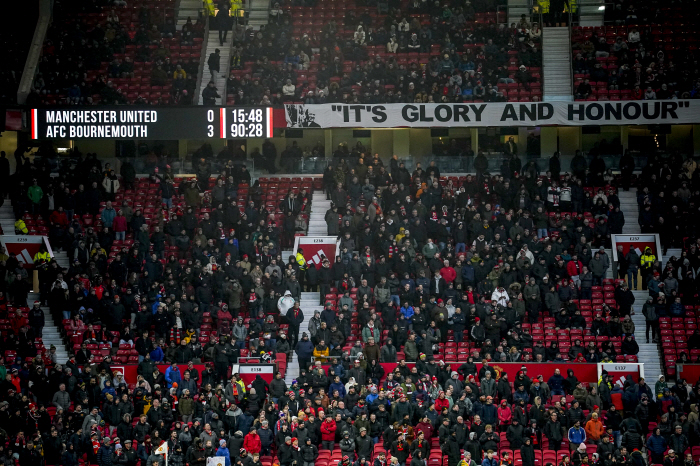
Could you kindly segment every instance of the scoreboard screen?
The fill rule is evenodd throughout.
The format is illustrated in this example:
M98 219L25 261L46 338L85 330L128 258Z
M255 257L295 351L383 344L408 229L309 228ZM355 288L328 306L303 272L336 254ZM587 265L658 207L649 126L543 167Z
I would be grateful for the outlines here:
M271 138L273 130L273 111L271 107L257 108L238 107L232 108L219 107L215 108L204 107L161 108L153 107L140 109L132 107L78 108L62 109L32 109L30 117L32 139L150 139L163 140L229 138Z

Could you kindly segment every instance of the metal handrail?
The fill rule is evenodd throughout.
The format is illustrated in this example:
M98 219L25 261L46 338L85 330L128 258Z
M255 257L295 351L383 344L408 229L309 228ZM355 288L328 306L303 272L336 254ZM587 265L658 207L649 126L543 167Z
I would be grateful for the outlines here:
M575 91L574 84L575 82L574 78L573 63L572 48L571 39L573 35L573 17L572 12L570 7L568 10L568 18L569 40L569 45L568 43L570 58L569 62L570 72L570 77L571 95L573 99L575 96Z
M208 58L206 55L206 44L208 44L208 40L210 31L209 24L210 20L210 16L208 14L204 14L205 20L205 26L203 40L203 49L200 56L200 61L198 69L198 73L197 86L195 90L195 95L192 96L192 105L198 105L200 93L202 92L202 85L204 77L204 68Z

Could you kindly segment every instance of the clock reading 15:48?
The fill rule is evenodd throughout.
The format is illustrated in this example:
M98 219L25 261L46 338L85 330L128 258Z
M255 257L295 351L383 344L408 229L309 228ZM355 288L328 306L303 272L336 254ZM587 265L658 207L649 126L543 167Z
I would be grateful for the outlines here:
M272 120L273 108L222 108L220 111L220 138L258 138L263 137L268 138L272 137L273 127Z

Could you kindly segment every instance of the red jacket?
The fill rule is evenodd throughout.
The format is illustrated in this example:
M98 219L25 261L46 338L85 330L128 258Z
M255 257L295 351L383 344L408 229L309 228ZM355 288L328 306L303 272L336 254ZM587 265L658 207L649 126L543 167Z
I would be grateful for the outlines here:
M67 226L69 223L67 216L65 212L64 212L55 211L51 214L49 219L51 223L61 226Z
M438 413L442 413L443 409L448 408L449 408L449 400L447 400L447 398L443 399L437 398L435 401L435 411Z
M422 431L425 435L425 438L428 439L432 438L434 432L434 428L430 422L426 423L420 422L416 427L415 431L416 435L418 435L418 431Z
M28 319L26 317L19 315L15 314L12 319L11 324L13 330L15 334L19 334L21 328L25 326L29 325Z
M322 440L324 441L335 442L335 434L337 427L335 421L327 418L327 420L322 423L320 428L322 435Z
M511 423L512 417L512 412L510 408L506 406L505 408L503 407L499 407L497 411L498 413L498 419L501 425L508 425Z
M454 268L450 267L444 267L440 269L440 273L442 277L445 281L446 283L450 283L454 281L456 278L456 272Z
M245 436L243 447L250 453L259 453L261 450L261 442L260 438L257 434L249 433Z
M571 260L567 263L567 272L571 277L579 275L582 269L583 265L581 261L577 261ZM578 265L578 270L577 268Z
M122 215L117 215L113 220L113 231L118 232L125 232L127 229L127 224L126 217Z

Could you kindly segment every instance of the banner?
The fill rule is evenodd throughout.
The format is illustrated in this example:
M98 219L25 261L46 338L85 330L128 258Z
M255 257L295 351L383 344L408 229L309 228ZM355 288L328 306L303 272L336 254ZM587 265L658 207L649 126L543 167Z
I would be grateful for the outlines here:
M331 236L315 237L311 236L295 237L294 255L301 246L304 257L308 264L312 263L321 266L324 257L330 261L331 267L335 261L335 257L339 254L339 246L340 242L337 237Z
M700 364L676 364L676 380L685 379L689 385L694 386L699 379L700 381Z
M250 384L254 380L256 375L259 375L269 383L273 379L275 368L275 364L234 364L232 367L232 373L238 372L246 384ZM118 371L122 372L124 379L127 383L136 383L138 373L137 370L138 366L133 364L112 365L112 371ZM200 376L206 369L206 365L202 364L194 364L193 367L199 372ZM163 374L171 366L167 364L157 364L159 371ZM187 364L177 364L182 377L187 369Z
M633 382L637 383L640 377L644 377L643 363L598 363L598 377L602 376L602 370L606 371L613 384L616 384L622 387L627 379L632 378Z
M40 251L40 245L44 244L49 254L53 259L54 255L47 238L48 237L35 235L0 235L0 245L5 248L7 255L15 254L19 262L25 268L33 268L33 256Z
M630 246L638 250L637 252L641 257L646 247L651 248L653 254L660 260L662 251L660 243L660 239L658 234L634 234L630 235L620 234L616 234L612 236L612 244L613 260L618 262L617 248L618 244L623 246L623 252L626 256Z
M489 366L493 368L497 375L496 379L500 379L502 374L507 373L510 381L513 382L523 366L527 368L527 375L532 379L539 375L543 376L545 383L554 373L555 369L560 369L561 375L566 378L568 369L572 369L579 381L586 383L597 383L598 374L596 364L588 363L571 363L567 362L557 363L504 363L490 362ZM398 364L396 363L380 363L384 369L386 374L392 372ZM462 361L457 363L448 363L449 368L455 371L462 365ZM483 365L481 362L476 362L477 370L480 370ZM406 364L410 369L416 364L412 362L407 362ZM329 368L331 364L323 364L324 370Z
M700 102L693 100L667 100L661 101L554 102L488 103L408 104L325 104L315 105L293 104L285 105L285 115L288 128L326 128L339 127L358 128L427 127L479 127L560 125L565 126L667 124L687 124L700 123Z
M552 362L548 363L510 363L490 362L489 366L494 369L497 375L498 380L504 372L508 374L509 381L513 382L523 366L527 368L527 376L533 379L541 375L545 383L554 373L555 369L559 369L562 376L566 378L568 369L572 369L579 381L587 383L595 383L597 380L597 372L595 364L585 363L572 363L566 362L556 363ZM452 364L452 369L456 370L462 363ZM477 361L476 365L478 370L482 369L483 364Z
M239 364L237 371L245 384L247 386L253 382L258 374L266 381L269 383L273 380L276 369L274 364Z
M138 365L134 364L124 364L120 365L111 365L112 372L118 371L122 373L126 382L130 384L136 384L138 372L137 373ZM206 370L206 366L203 364L194 364L193 367L200 373L200 380L202 372ZM156 364L159 370L163 375L170 365L168 364ZM187 364L177 364L182 377L187 369Z
M153 453L153 454L158 455L167 455L168 451L168 446L167 442L163 442Z

